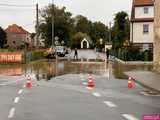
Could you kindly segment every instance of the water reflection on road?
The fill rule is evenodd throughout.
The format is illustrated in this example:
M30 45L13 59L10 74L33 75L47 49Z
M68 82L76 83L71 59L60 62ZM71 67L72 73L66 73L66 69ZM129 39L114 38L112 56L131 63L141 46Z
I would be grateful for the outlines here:
M35 62L25 65L0 65L0 75L10 76L13 75L13 76L20 75L24 75L33 74L36 76L37 80L47 80L47 81L56 76L58 76L66 74L72 74L89 73L101 75L107 74L106 72L110 71L110 74L113 74L114 77L122 79L126 78L126 77L123 73L124 71L135 70L133 69L144 70L152 70L152 66L139 66L141 65L136 66L132 65L132 66L117 64L119 63L111 63L113 62L108 63L103 61L99 61L85 62L81 63L83 62L69 61L65 60L53 61L42 60L42 61ZM108 69L109 67L110 69L110 70Z

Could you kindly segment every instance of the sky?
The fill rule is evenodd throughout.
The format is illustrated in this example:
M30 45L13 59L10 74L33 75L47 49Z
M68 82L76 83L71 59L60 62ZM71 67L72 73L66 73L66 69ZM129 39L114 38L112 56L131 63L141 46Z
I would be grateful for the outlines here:
M54 3L58 6L60 7L65 6L67 10L73 14L73 16L80 15L86 16L88 19L94 22L96 21L100 21L104 23L106 25L108 25L110 21L113 21L114 15L118 12L123 10L129 14L130 14L132 4L132 0L54 0ZM28 31L30 32L34 32L35 31L34 29L36 18L35 4L38 2L39 6L40 9L52 2L52 0L0 0L0 26L1 26L5 29L8 25L12 24L16 24L23 27ZM26 7L18 7L8 6L4 6L1 4L25 5L30 5Z

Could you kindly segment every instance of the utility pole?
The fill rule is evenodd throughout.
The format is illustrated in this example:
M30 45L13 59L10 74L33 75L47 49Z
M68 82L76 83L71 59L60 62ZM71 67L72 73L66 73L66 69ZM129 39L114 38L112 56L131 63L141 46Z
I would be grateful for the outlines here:
M38 48L39 46L39 13L38 2L36 5L36 42Z
M53 9L52 14L52 48L54 45L54 0L52 0L52 11Z
M111 41L111 31L112 33L111 28L111 24L113 23L109 22L109 44Z

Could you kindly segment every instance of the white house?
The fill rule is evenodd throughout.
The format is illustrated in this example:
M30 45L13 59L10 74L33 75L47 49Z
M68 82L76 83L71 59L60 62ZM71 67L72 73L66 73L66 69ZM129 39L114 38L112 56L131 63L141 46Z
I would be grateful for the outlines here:
M153 50L154 32L154 1L152 0L133 0L132 9L130 27L130 42L134 44L134 46L138 46L139 47L143 50L147 50L149 49Z

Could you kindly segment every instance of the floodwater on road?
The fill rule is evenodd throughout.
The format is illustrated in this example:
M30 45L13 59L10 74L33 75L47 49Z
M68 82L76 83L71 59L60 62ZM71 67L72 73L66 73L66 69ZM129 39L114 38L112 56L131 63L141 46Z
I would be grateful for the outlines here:
M42 79L47 81L54 77L63 75L68 74L78 74L82 73L91 74L103 75L108 73L106 72L110 72L115 78L121 79L125 79L127 78L123 73L123 72L132 70L136 69L137 70L152 70L152 66L146 66L148 65L143 66L137 65L124 65L116 63L111 62L107 63L106 61L94 60L85 61L81 62L82 61L63 60L55 60L53 61L43 60L41 61L33 62L29 64L25 65L21 64L7 65L0 65L0 75L9 76L28 75L30 74L35 75L37 80L42 80Z

